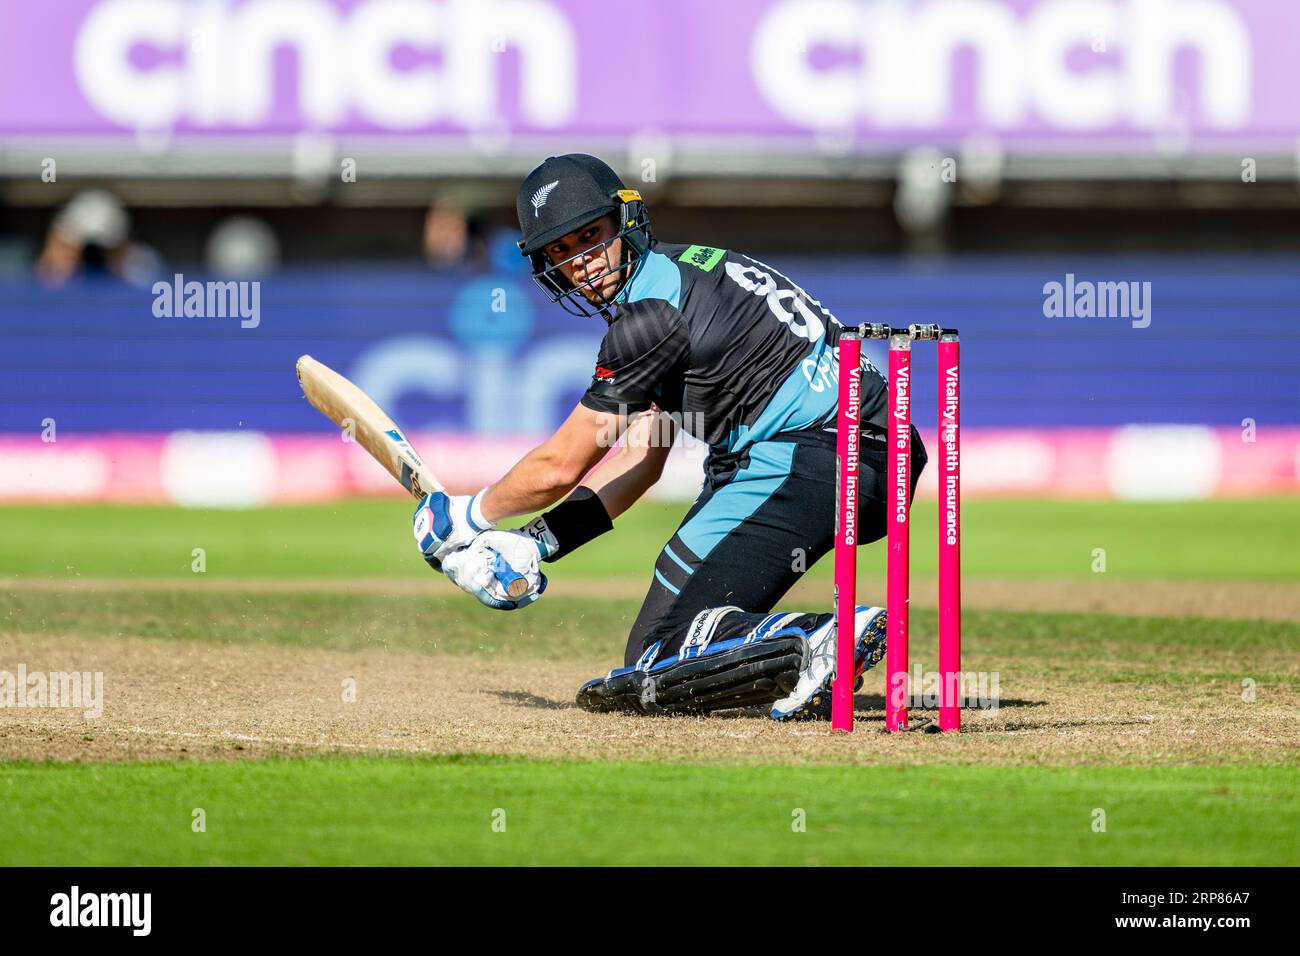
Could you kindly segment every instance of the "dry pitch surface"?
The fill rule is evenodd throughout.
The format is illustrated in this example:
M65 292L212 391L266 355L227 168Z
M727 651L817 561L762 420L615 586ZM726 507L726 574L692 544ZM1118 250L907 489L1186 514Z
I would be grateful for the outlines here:
M0 585L0 670L103 672L105 685L104 715L93 720L67 709L0 708L0 757L42 760L254 759L269 755L373 752L484 753L596 760L656 760L696 763L1057 765L1297 765L1300 748L1300 594L1284 583L967 581L966 668L998 673L1000 706L967 714L962 735L881 734L883 676L875 671L858 697L859 734L833 737L825 724L777 724L758 714L662 719L584 713L572 704L577 685L614 664L642 587L634 581L564 581L527 615L490 615L437 583L369 581L341 586L303 580L208 582L10 579ZM913 658L933 668L933 616L921 606L913 616ZM820 605L812 589L790 595L789 607ZM355 682L355 701L343 700L349 680ZM914 595L930 594L928 582L918 582ZM497 633L477 633L489 617ZM1233 614L1250 606L1254 622Z

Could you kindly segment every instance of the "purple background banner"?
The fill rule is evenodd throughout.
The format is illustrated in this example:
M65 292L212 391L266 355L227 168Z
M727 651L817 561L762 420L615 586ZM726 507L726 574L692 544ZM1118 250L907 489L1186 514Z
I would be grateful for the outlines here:
M1283 142L1300 132L1300 60L1295 55L1300 6L1292 0L1069 0L661 0L649 5L601 0L177 0L4 0L0 5L0 137L60 134L283 134L304 131L446 138L449 148L472 147L475 134L509 146L510 136L767 137L792 146L829 141L845 151L887 150L915 143L947 143L984 131L1013 146L1094 145L1143 152L1178 144L1197 149Z

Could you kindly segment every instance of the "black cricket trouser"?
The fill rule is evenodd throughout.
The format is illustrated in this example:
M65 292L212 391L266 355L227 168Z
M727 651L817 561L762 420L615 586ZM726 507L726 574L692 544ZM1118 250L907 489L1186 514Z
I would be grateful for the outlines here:
M706 466L705 487L657 559L650 588L630 634L625 654L625 666L633 666L650 644L663 639L659 659L678 650L691 620L703 609L729 605L760 614L768 614L802 574L834 547L836 454L834 432L814 431L785 434L750 446L742 457L712 456ZM865 434L860 444L859 543L869 543L885 537L887 488L886 442ZM927 461L924 445L912 428L912 492Z

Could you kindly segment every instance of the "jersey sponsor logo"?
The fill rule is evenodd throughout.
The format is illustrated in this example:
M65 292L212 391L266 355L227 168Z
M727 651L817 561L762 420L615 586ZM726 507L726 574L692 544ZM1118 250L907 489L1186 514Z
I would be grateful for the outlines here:
M531 199L531 204L534 208L535 218L539 217L540 210L546 203L552 191L559 185L559 181L557 180L538 189L533 195Z
M816 351L801 362L801 370L809 384L810 390L815 393L819 393L835 387L838 383L838 346L834 348L835 362L831 362L825 351Z
M596 382L604 382L612 384L616 381L616 375L614 371L610 369L597 365L593 378Z
M711 271L726 254L726 250L707 246L691 245L683 252L678 261L688 263L706 272Z

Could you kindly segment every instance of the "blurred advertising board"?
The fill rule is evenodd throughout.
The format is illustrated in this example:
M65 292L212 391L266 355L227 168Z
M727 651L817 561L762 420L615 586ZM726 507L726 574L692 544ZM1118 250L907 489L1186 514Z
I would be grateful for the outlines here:
M598 318L578 319L545 302L524 272L503 265L483 273L433 274L418 268L339 266L326 272L289 271L257 281L257 317L174 314L175 275L153 288L84 280L53 291L33 283L0 283L0 497L131 495L168 500L203 474L234 476L213 483L238 502L388 492L387 478L302 400L293 371L296 357L307 352L348 375L390 412L433 458L456 462L448 483L490 481L560 423L589 383L603 326ZM1300 336L1293 321L1300 277L1288 258L1150 257L970 257L941 264L892 259L784 259L781 266L846 322L937 323L961 329L963 344L963 421L971 492L1146 496L1297 491L1300 462ZM1126 283L1147 286L1140 315L1083 314L1084 290ZM915 419L924 432L935 426L931 358L918 357ZM688 497L698 485L703 448L694 446L670 475L668 493ZM1052 306L1057 285L1071 291L1069 315ZM882 344L871 342L865 350L876 367L884 367Z
M664 0L641 5L592 0L61 0L54 4L5 0L0 5L0 136L10 140L64 135L165 143L170 136L275 138L303 132L392 142L436 140L441 151L535 156L539 142L669 140L696 148L767 145L773 151L869 152L958 142L974 134L991 134L1010 148L1054 149L1082 146L1141 153L1273 144L1289 150L1300 125L1300 65L1294 50L1300 12L1293 0Z

